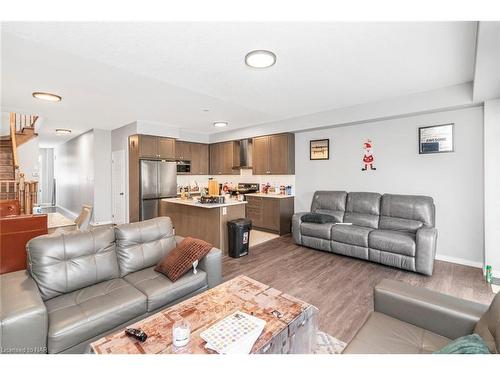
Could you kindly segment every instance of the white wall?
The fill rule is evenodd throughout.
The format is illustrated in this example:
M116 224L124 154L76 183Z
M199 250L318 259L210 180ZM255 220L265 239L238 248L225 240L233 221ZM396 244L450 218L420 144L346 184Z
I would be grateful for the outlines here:
M20 167L20 172L24 173L26 181L38 181L39 177L39 141L37 136L27 142L17 147L18 162Z
M56 205L65 211L68 216L75 217L79 214L83 204L93 206L92 224L98 225L112 222L111 193L111 130L93 129L58 146L55 150L56 200Z
M93 147L94 169L94 196L93 219L93 224L98 225L112 223L112 186L111 188L112 180L111 171L112 167L111 160L111 130L93 129L94 137Z
M128 174L129 170L128 149L128 137L132 135L137 134L137 121L132 123L113 130L112 129L111 136L111 142L112 152L117 151L123 150L125 154L125 174L124 178L125 182L125 203L126 201L125 210L125 216L128 223L129 217L129 207L128 203L129 199L129 179ZM110 201L113 202L114 197L110 196Z
M481 267L484 259L483 190L483 111L482 107L440 112L423 115L306 132L296 134L296 212L309 210L313 192L322 189L327 190L370 191L382 193L419 194L433 196L436 207L436 225L438 229L438 242L437 253L440 258ZM455 122L455 152L438 154L418 155L418 126L438 125ZM309 161L309 140L330 138L331 158L327 161ZM373 140L376 171L361 172L362 143L365 139Z
M484 188L485 222L485 264L492 266L495 277L500 278L500 175L500 149L499 145L500 135L500 99L485 102L484 109L484 162L485 184Z
M58 146L55 150L55 165L54 170L56 181L56 205L65 211L67 215L76 218L80 211L83 204L94 206L94 132L91 130Z
M39 201L41 204L48 205L52 204L53 193L54 167L54 148L39 148L40 158L40 181L39 185L41 194L40 195Z
M8 112L1 112L0 121L0 136L6 136L10 135L10 113Z
M234 139L240 139L263 135L285 132L294 132L350 124L354 124L369 121L384 121L396 117L421 114L440 111L447 109L457 109L473 105L472 96L472 82L462 84L425 92L421 92L375 102L371 102L322 112L255 125L248 127L225 131L210 135L210 143Z

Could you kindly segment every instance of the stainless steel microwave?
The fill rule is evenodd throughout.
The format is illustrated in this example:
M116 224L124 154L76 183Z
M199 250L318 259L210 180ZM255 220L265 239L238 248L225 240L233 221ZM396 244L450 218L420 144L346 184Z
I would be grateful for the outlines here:
M181 160L177 161L177 173L190 173L191 171L191 162L189 161L184 160Z

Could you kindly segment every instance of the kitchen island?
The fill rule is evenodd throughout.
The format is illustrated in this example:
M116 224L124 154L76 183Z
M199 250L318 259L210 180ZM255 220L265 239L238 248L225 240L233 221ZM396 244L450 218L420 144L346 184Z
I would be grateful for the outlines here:
M245 218L245 201L230 200L225 203L217 204L200 204L197 200L193 199L184 200L179 198L169 198L161 200L160 207L160 216L169 216L172 220L176 234L184 237L188 236L204 240L221 249L226 256L228 249L228 243L227 222L239 218Z

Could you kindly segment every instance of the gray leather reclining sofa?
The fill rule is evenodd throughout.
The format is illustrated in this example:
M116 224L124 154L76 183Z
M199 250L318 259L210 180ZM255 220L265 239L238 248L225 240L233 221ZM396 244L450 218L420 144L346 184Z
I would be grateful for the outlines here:
M313 248L372 261L395 267L432 276L436 248L437 232L435 225L435 208L432 197L407 195L382 194L365 192L325 191L318 191L314 193L310 212L332 215L338 223L352 223L352 225L337 225L333 223L320 224L301 221L305 213L295 213L292 222L292 231L294 240L297 244Z
M482 337L491 353L498 353L500 349L500 292L496 295L489 306L443 294L426 289L415 287L395 280L383 280L374 288L374 310L346 348L343 353L348 354L422 354L436 352L457 338L475 333Z
M109 333L131 324L168 306L213 287L222 282L221 261L221 250L214 248L199 262L197 274L190 271L174 282L153 270L157 263L183 239L173 235L171 218L163 217L141 222L87 232L68 232L58 235L45 235L33 239L27 244L28 270L4 274L0 276L1 299L1 319L0 348L2 353L77 353L86 351L89 343Z

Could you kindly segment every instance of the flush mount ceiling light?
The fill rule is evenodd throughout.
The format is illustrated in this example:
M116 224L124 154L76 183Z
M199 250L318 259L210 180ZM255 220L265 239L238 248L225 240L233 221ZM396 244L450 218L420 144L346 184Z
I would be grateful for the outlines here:
M55 130L57 135L64 135L71 134L71 130L67 129L57 129Z
M245 64L253 68L266 68L270 67L276 63L276 56L273 52L266 50L255 50L248 53L245 57Z
M213 125L216 127L226 127L228 124L228 122L216 121L218 122L214 122Z
M33 92L32 95L35 98L47 101L56 102L58 102L62 100L62 97L58 95L50 93L40 92Z

